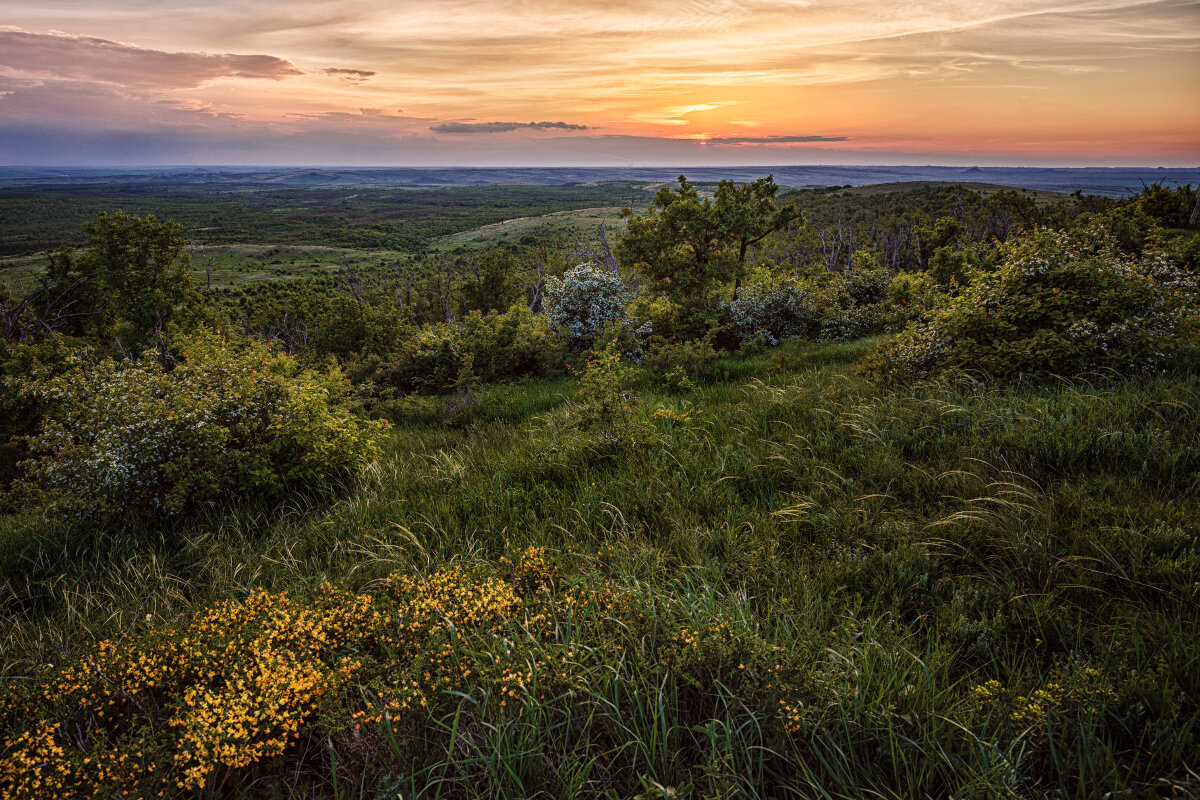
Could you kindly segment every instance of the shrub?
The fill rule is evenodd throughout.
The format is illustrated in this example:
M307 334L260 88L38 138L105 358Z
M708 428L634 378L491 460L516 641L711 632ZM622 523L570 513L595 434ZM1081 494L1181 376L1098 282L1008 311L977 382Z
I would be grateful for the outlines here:
M744 341L758 340L771 344L794 338L844 340L879 332L886 327L886 311L884 306L890 279L889 273L877 264L874 255L860 250L853 257L850 265L841 272L820 272L816 274L773 273L764 267L755 271L737 299L723 306Z
M1039 374L1072 375L1104 369L1130 370L1159 367L1182 346L1184 329L1196 315L1197 276L1162 250L1150 251L1139 260L1122 252L1117 238L1096 224L1071 232L1039 230L1002 246L1002 261L995 271L976 274L971 285L924 320L914 323L875 351L864 366L867 372L884 378L904 380L954 368L977 370L1001 380Z
M28 437L36 432L39 422L50 410L49 404L24 391L25 384L32 379L45 380L70 369L72 349L61 336L38 343L17 344L0 342L0 508L6 507L16 496L4 497L7 489L21 475L17 465L29 456Z
M356 384L385 400L410 391L438 392L455 388L465 367L470 363L470 371L485 383L504 379L553 375L563 370L564 355L562 341L551 331L546 319L517 303L506 314L472 311L459 321L422 326L407 326L398 336L390 352L365 354L347 364L347 371Z
M694 389L692 380L709 378L721 354L713 346L715 331L703 338L680 342L672 342L656 337L652 338L642 363L645 372L658 384L679 389Z
M607 323L621 320L632 297L632 291L620 276L611 271L584 264L568 269L561 279L552 277L547 281L544 309L551 326L574 343L588 343Z
M890 273L878 263L875 255L865 250L858 250L853 255L849 266L839 274L842 279L843 290L851 306L862 306L876 304L884 299L891 279Z
M178 342L183 358L168 372L151 355L132 362L88 361L82 351L75 352L73 368L59 376L27 382L25 391L56 409L29 443L35 458L24 463L32 483L49 491L54 509L66 516L110 518L120 515L168 517L191 513L226 496L276 498L287 488L310 485L362 466L378 454L376 438L385 423L359 421L348 409L349 382L335 369L321 372L302 369L294 359L260 342L230 343L208 333Z
M893 326L893 331L902 329L908 322L924 318L945 298L937 280L927 272L914 273L910 272L900 272L893 277L888 286L886 300L890 310L889 324Z
M683 339L686 311L666 296L642 293L632 300L626 308L626 326L632 329L642 336L656 335L669 340Z
M773 274L766 269L758 269L752 273L737 299L725 305L734 325L744 340L761 339L773 345L787 339L816 336L825 320L831 293L809 281L787 274Z

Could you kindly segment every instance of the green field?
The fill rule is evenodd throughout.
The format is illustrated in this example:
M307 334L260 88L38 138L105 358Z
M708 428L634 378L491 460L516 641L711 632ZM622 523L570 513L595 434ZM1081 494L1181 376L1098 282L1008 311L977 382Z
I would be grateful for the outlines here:
M1190 368L1134 382L1069 382L983 391L972 381L934 383L892 393L854 375L871 342L823 345L792 344L757 356L727 358L704 385L679 393L640 385L637 443L614 447L604 435L561 425L580 396L571 379L487 388L455 426L397 418L383 458L361 479L320 496L298 496L281 511L241 506L217 510L195 527L103 531L45 522L33 514L3 518L3 670L13 686L3 712L21 714L21 697L100 640L121 642L104 675L127 669L216 603L287 591L277 619L325 620L332 591L343 588L399 615L403 637L363 620L338 623L322 651L286 637L270 647L331 665L351 656L359 666L318 706L263 705L259 725L284 751L244 767L208 773L200 796L287 796L286 789L326 797L1013 797L1180 797L1194 794L1200 683L1200 618L1195 615L1200 532L1200 382ZM178 678L166 663L151 685L120 684L132 702L163 725L175 706L155 706ZM265 639L212 639L240 665ZM173 751L166 741L148 760L172 775ZM438 610L405 618L429 591ZM497 591L518 605L483 612ZM299 712L303 734L276 727Z

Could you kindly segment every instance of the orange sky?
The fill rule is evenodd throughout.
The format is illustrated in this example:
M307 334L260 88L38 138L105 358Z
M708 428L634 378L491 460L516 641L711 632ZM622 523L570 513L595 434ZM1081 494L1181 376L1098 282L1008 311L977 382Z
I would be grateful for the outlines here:
M882 3L863 0L613 0L592 4L563 0L427 0L385 3L310 0L217 2L58 0L21 3L0 0L0 163L567 164L875 163L1200 165L1200 1L1028 0Z

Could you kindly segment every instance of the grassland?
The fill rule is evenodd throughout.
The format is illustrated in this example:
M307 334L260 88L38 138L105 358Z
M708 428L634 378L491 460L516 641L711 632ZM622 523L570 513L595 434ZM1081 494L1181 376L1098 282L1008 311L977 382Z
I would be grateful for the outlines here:
M854 373L870 342L785 347L721 362L712 381L683 392L641 385L639 423L648 434L627 445L567 424L578 386L569 380L488 388L454 421L395 420L385 455L362 480L277 510L230 507L172 530L100 530L21 516L1 518L3 676L12 687L0 707L8 719L31 708L42 684L71 668L130 716L97 723L114 748L156 768L136 782L114 765L112 796L128 790L208 797L537 797L1086 798L1196 796L1200 763L1200 386L1194 364L1157 376L987 390L969 377L892 391ZM270 651L348 671L320 700L264 700L251 740L229 739L234 752L278 741L280 752L205 772L184 791L175 782L189 762L166 720L186 706L163 673L151 684L111 683L118 667L186 634L198 614L218 621L261 591L284 619L323 620L358 601L400 615L378 631L367 615L337 627L323 650L283 636ZM240 642L229 661L253 659L261 638ZM90 701L67 698L61 712L82 720Z

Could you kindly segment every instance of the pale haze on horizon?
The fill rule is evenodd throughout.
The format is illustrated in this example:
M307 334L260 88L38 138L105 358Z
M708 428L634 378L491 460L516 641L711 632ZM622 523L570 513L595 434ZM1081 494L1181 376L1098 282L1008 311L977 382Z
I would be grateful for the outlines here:
M367 4L333 0L185 3L169 0L0 2L0 165L156 165L160 164L582 166L790 164L1200 165L1200 1L1031 0L880 3L866 0L714 0L583 3L562 0L442 1Z

